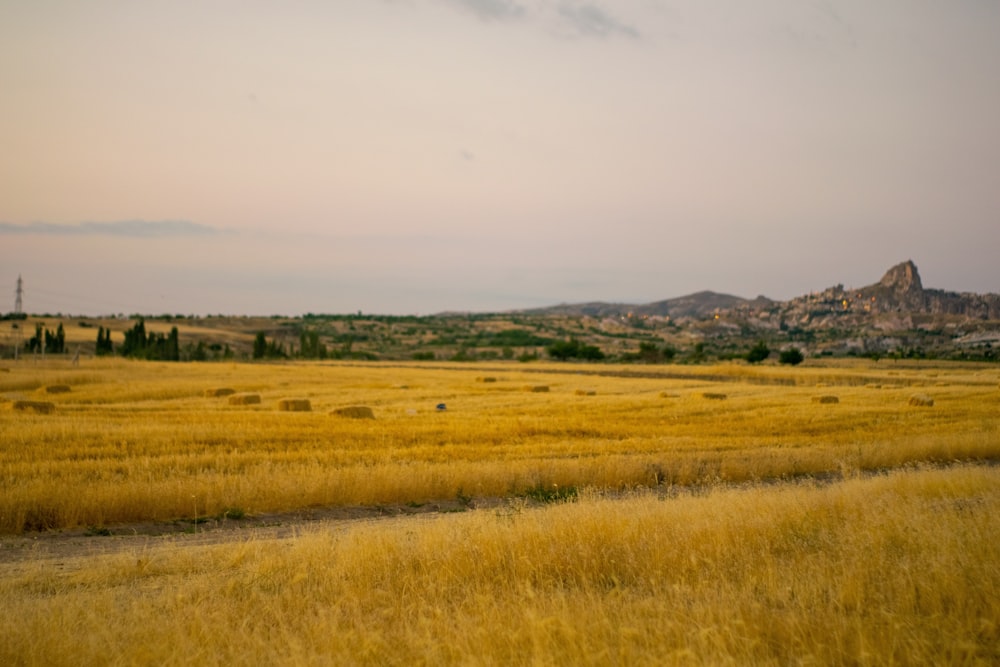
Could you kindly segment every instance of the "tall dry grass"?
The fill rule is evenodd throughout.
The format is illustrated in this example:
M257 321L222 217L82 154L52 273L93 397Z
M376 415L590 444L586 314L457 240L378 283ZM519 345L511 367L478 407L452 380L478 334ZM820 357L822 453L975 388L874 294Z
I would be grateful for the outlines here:
M0 377L0 395L11 400L43 395L44 387L57 383L72 387L68 393L43 396L56 407L48 416L0 408L0 533L215 515L234 507L251 514L327 505L372 505L479 496L508 497L551 486L617 489L835 475L897 467L909 463L996 459L1000 453L1000 396L996 370L943 364L940 369L907 367L753 368L742 366L648 368L552 365L510 365L487 368L497 382L479 383L484 366L427 367L380 364L159 364L107 359L75 369L65 364L24 363ZM204 392L221 386L263 397L260 405L234 405ZM377 419L349 420L329 416L334 409L358 405L370 406ZM311 402L312 412L279 412L275 404L290 394ZM912 408L906 403L917 385L936 401L932 408ZM728 400L706 401L703 394L722 388ZM838 396L838 404L814 403L818 394ZM550 387L547 393L523 393L525 385Z
M0 661L4 664L86 665L150 664L301 665L465 665L920 664L989 665L1000 660L1000 471L989 466L942 470L908 470L821 486L809 484L759 485L737 490L717 487L669 499L653 491L637 491L622 499L586 493L575 503L532 509L516 502L497 510L309 530L283 541L249 539L220 546L198 547L169 542L136 552L0 565Z

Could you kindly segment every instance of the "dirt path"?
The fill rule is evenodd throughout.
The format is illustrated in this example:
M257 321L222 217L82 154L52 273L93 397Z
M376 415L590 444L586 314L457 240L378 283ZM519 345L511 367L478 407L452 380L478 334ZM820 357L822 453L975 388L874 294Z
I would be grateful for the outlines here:
M467 504L456 500L431 502L419 506L393 505L370 507L340 507L299 510L283 513L261 514L238 519L212 519L195 524L191 521L153 522L119 525L104 530L80 529L49 531L12 536L0 536L0 565L46 560L60 560L133 551L139 552L161 546L204 546L250 540L275 540L293 537L305 529L341 526L345 528L356 524L425 517L465 511L469 509L501 506L504 499L476 499Z
M81 529L49 531L12 536L0 536L0 570L43 561L54 561L59 568L76 569L62 562L94 556L141 551L162 546L204 546L252 540L278 540L292 538L304 531L320 528L342 528L379 522L408 521L479 509L495 509L523 499L488 497L461 501L457 499L435 501L419 505L397 505L311 508L279 513L254 515L238 519L211 519L195 524L191 519L166 522L147 522L115 526L105 530ZM840 472L826 474L735 483L671 487L659 490L666 498L703 493L722 488L732 489L751 488L761 485L807 484L824 486L844 481ZM920 463L919 467L940 469L965 466L996 467L1000 460L987 460ZM857 474L865 478L908 470L905 466L900 468L863 471Z

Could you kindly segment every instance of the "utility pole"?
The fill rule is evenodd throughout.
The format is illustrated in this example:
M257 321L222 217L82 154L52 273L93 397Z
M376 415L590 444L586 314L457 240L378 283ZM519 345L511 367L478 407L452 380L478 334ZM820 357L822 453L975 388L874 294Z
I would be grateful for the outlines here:
M23 283L21 275L19 274L17 282L14 314L18 315L22 314L23 308L23 302L22 298L23 294Z
M19 357L19 352L23 338L21 324L25 319L23 311L23 281L20 273L17 281L14 314L11 324L14 342L14 361L17 362Z

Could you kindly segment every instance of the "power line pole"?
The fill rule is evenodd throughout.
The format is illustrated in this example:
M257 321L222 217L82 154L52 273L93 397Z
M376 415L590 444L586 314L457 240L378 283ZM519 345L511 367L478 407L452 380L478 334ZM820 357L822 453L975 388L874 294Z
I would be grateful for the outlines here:
M23 308L23 283L21 275L19 274L17 282L14 314L18 315L22 314Z
M23 340L22 335L21 324L25 319L23 311L23 281L21 275L19 274L17 282L14 312L11 325L13 335L14 351L14 358L15 362L18 360L20 347Z

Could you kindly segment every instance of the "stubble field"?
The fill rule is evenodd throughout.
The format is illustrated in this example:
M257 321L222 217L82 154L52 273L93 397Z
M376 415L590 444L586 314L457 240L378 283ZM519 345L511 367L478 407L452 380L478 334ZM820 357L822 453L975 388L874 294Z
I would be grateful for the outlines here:
M997 367L891 363L783 368L771 366L639 367L540 365L159 364L110 360L80 364L18 362L0 377L0 626L3 664L787 664L994 663L1000 660L1000 471L1000 372ZM344 407L370 407L373 419L330 414Z

